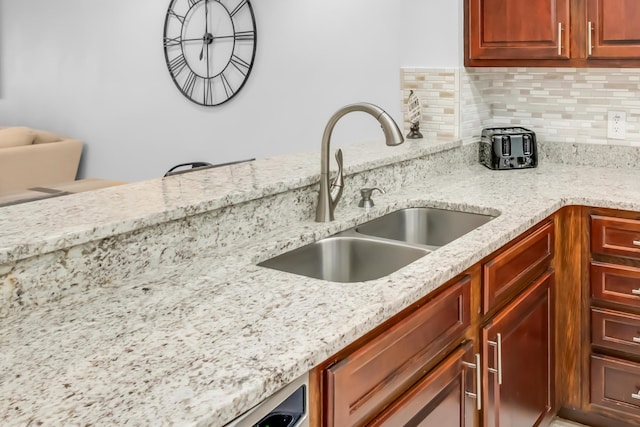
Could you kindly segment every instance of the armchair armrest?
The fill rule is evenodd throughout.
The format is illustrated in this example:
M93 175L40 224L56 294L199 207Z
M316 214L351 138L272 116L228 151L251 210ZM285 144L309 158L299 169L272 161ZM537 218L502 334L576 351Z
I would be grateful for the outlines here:
M63 182L73 181L76 176L82 151L82 141L75 139L65 139L61 141L0 149L0 193L13 191L40 186L40 187Z

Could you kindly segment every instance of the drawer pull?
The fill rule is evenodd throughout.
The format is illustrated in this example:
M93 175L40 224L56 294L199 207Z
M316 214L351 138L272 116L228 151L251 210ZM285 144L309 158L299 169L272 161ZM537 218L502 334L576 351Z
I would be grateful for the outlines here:
M587 46L588 56L592 56L593 47L592 40L593 25L591 21L588 22L587 39Z
M488 341L488 344L496 348L497 352L497 369L489 368L488 367L488 371L492 373L497 374L498 380L498 384L502 386L502 352L501 335L499 332L496 336L496 341Z
M562 50L563 40L562 35L563 29L561 21L559 24L558 22L558 43L557 41L558 56L561 56L562 54Z
M480 354L476 352L475 357L475 363L476 364L462 361L464 365L476 371L476 376L475 385L476 391L475 393L466 391L465 392L466 395L476 400L476 407L479 412L482 408L481 391L482 384L481 377L481 363Z
M640 241L636 240L635 240L632 242L634 246L640 246Z
M633 337L633 339L632 339L634 343L640 343L640 337Z
M640 295L640 288L638 289L636 289L632 290L632 294L635 295Z
M640 400L640 391L639 389L638 393L633 394L630 396L634 399Z

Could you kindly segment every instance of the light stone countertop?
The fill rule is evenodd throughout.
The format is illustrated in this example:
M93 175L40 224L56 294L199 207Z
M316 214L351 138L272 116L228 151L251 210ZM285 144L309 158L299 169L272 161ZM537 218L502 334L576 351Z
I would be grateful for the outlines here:
M208 260L216 264L193 273L189 265L155 272L153 280L123 282L66 297L58 302L0 320L0 425L44 424L49 425L203 425L221 426L376 326L458 274L561 207L574 204L640 210L640 170L561 165L544 162L536 169L513 171L491 171L478 164L393 193L375 197L377 206L365 214L359 207L341 207L337 223L349 223L407 206L430 206L500 214L496 219L392 274L378 280L348 284L320 281L258 267L254 264L273 254L275 244L269 239L253 243L222 259ZM294 242L318 225L309 220L278 231L273 238ZM10 248L3 252L5 259L42 250L43 241L23 249ZM189 209L180 205L171 214L161 208L149 215L181 215ZM92 237L103 235L111 223L105 220ZM89 239L86 229L70 240ZM58 247L62 243L52 240L45 244ZM136 221L151 221L141 213ZM197 262L207 264L205 257Z
M317 183L319 179L320 161L319 150L261 159L251 162L205 170L192 174L177 175L166 179L154 179L51 199L5 207L0 210L0 265L29 257L159 224ZM409 140L391 150L381 141L372 141L349 145L345 150L345 174L352 174L373 168L392 164L453 148L459 147L461 143L448 140L436 141Z

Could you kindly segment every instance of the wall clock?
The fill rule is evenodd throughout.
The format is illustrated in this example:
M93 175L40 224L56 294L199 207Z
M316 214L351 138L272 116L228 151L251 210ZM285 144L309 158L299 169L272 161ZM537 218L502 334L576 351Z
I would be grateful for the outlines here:
M166 63L170 74L175 84L184 96L199 105L210 106L220 105L232 99L244 86L251 72L256 52L257 36L254 13L249 0L171 0L165 17L164 34L164 50Z

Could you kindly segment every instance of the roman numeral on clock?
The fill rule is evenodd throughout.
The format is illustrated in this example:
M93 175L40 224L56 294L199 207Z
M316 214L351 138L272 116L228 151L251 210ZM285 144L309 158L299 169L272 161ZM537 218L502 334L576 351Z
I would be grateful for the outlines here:
M230 14L231 17L233 17L247 4L247 0L242 0L233 10Z
M179 46L182 42L182 38L180 37L171 38L169 37L164 37L164 46L166 47Z
M171 60L168 64L169 69L171 73L175 76L181 73L184 68L185 68L187 64L186 59L181 53L180 55Z
M255 32L253 31L239 31L234 34L235 41L253 41L255 38Z
M198 79L198 76L192 71L190 71L183 85L182 86L184 93L190 97L192 97L195 86Z
M172 16L177 19L183 24L184 24L185 18L186 17L178 14L174 11L170 9L168 12L169 16Z
M235 92L231 86L223 71L220 75L220 76L224 89L227 98L231 97Z
M248 71L250 68L250 64L237 56L235 54L231 56L230 63L231 64L244 76L246 76Z

